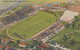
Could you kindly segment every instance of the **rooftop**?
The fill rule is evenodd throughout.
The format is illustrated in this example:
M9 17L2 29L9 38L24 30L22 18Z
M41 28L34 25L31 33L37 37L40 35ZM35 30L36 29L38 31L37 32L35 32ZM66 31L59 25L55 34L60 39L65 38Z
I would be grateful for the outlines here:
M66 22L71 22L74 18L76 15L77 17L79 13L77 12L66 10L62 16L61 16L60 20Z
M80 12L80 6L76 5L70 5L69 10L71 11Z
M5 47L1 45L0 48L4 48Z
M8 43L9 41L10 40L6 38L2 38L2 43Z
M21 42L20 44L19 42L19 46L24 47L26 46L26 43L25 42Z
M41 48L46 49L47 47L43 45L40 45Z
M51 8L49 7L53 7L53 4L46 4L45 6Z
M10 49L10 47L8 46L5 47L8 49Z

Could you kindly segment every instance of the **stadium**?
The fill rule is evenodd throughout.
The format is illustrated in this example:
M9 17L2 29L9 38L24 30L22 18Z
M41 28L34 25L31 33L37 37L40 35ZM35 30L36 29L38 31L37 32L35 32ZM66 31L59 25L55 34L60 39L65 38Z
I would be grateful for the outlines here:
M45 28L52 24L55 22L59 19L59 17L57 17L54 15L47 12L41 11L36 14L35 16L31 16L29 17L24 20L14 25L14 26L12 26L11 28L9 28L8 32L13 37L18 39L20 38L26 39L34 35ZM16 35L15 35L16 32ZM45 14L45 15L44 14ZM43 16L44 15L44 16ZM21 36L21 37L20 36Z

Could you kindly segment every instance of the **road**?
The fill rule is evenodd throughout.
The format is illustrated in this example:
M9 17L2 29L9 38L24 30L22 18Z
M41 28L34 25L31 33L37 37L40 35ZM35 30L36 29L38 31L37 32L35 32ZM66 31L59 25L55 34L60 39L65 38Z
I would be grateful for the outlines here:
M22 2L17 2L16 3L0 12L0 18L4 13L8 12L9 10L12 10L13 8L17 7L20 3L22 3ZM22 1L22 0L19 0L19 1ZM24 0L23 1L24 1Z

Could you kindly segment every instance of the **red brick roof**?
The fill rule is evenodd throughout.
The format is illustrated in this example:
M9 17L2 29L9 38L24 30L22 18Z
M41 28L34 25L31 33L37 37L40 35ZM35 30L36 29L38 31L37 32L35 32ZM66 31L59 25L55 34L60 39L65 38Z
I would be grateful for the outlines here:
M64 6L64 8L67 8L67 6Z
M76 5L70 5L69 10L73 11L80 12L80 6Z
M1 45L0 48L4 48L5 47Z
M22 42L24 43L19 43L19 45L21 45L26 46L26 42Z
M40 45L41 48L46 49L47 47L43 45Z
M10 47L8 46L5 47L8 49L10 49Z

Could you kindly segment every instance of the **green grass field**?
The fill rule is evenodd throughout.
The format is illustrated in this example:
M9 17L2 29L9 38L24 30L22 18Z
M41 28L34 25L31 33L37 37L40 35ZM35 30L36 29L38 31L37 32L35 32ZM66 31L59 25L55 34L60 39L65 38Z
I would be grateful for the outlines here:
M4 31L0 31L0 37L11 39L11 38L8 37L6 33L6 30L2 30Z
M55 22L57 22L55 21L59 19L59 17L55 17L54 15L47 12L41 11L42 12L38 12L36 16L33 16L29 17L26 19L20 22L14 26L9 29L9 33L12 37L19 38L15 36L14 33L16 33L20 35L22 35L22 37L27 38L28 38L33 35L37 33L48 26Z

